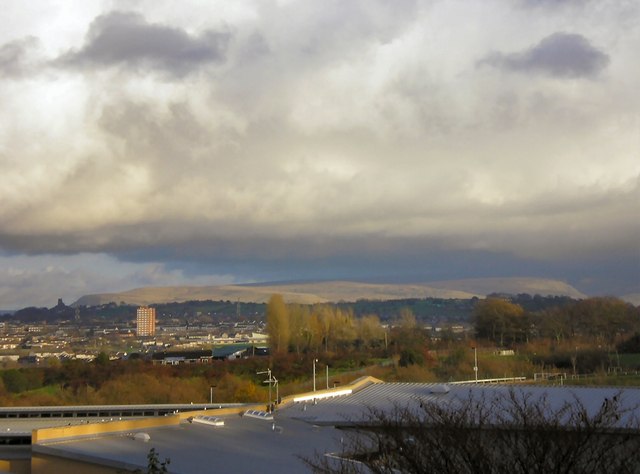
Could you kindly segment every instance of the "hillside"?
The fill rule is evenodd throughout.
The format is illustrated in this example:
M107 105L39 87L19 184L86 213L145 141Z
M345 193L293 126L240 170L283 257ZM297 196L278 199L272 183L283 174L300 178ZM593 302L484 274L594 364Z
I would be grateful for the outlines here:
M587 296L568 284L562 281L538 278L516 277L512 278L486 278L430 282L429 285L435 288L442 289L456 289L456 290L487 295L493 293L519 294L524 293L532 295L538 294L544 296L566 296L577 299L587 298Z
M111 302L139 305L198 300L218 300L262 303L267 301L272 294L277 293L282 294L287 302L310 304L328 302L351 302L364 299L375 300L386 300L414 298L468 299L474 297L483 297L488 294L497 292L514 294L523 293L584 298L583 294L569 285L561 281L530 278L489 278L483 279L462 280L406 284L379 284L345 281L302 282L298 283L274 283L242 285L153 287L140 288L118 293L110 293L87 295L77 300L72 306L105 304Z

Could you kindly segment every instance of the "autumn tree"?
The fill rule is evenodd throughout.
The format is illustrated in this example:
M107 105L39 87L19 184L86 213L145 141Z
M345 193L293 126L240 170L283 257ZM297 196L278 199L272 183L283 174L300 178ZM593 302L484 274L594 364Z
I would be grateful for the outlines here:
M344 310L340 308L334 308L333 325L333 333L336 344L336 348L340 347L345 348L352 346L356 338L356 331L353 313L351 310Z
M393 324L391 335L391 341L394 352L400 356L400 362L401 366L405 366L417 364L420 365L424 364L428 341L427 333L424 328L420 326L413 312L410 308L402 308L398 314L398 318Z
M360 344L365 348L372 347L376 342L384 339L384 330L377 315L364 315L356 321L356 337Z
M275 294L270 297L267 306L266 314L267 330L271 348L274 353L280 353L287 352L290 340L290 330L289 311L281 294Z
M244 379L232 374L226 374L216 381L215 398L221 401L227 401L231 400L237 403L244 403L261 401L265 398L262 391L253 381Z
M489 339L502 346L507 342L513 343L520 339L522 339L526 330L526 322L524 318L524 311L522 307L500 298L488 298L477 301L474 311L473 319L475 327L476 335L481 338Z
M309 343L310 321L310 311L308 306L294 304L288 306L289 322L290 344L297 354L299 354L308 347Z
M119 376L106 382L95 392L91 392L88 402L94 404L142 404L149 403L154 404L200 402L205 401L210 388L203 377L173 377L166 375L143 373L137 374L133 373Z
M309 351L317 353L348 349L357 346L357 341L369 341L373 338L383 339L384 333L377 317L371 316L366 317L361 320L355 317L352 309L343 309L334 305L324 304L315 305L311 307L297 304L285 304L281 295L274 295L270 298L267 308L267 331L269 335L271 347L274 353L282 353L291 349L298 353ZM411 336L415 337L415 331L410 330Z
M533 320L539 336L552 339L559 343L567 339L573 335L573 330L570 323L568 314L566 310L562 308L557 307L544 310L533 315Z
M335 313L329 305L320 305L315 309L317 325L316 329L320 331L320 338L324 346L324 351L329 352L330 342L333 346L333 330L335 326L334 319L335 321Z
M310 350L316 353L320 352L325 342L324 335L325 328L321 314L314 307L309 320L309 326L307 335L308 347Z
M611 297L596 297L579 301L567 309L570 318L577 327L575 331L605 342L613 342L618 335L629 334L640 328L640 316L637 309L631 305L617 298Z

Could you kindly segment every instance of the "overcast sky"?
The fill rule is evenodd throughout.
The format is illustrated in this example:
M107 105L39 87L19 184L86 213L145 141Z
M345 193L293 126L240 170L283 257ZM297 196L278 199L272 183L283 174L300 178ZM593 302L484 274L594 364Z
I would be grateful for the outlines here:
M563 280L590 294L640 292L640 3L636 0L330 0L164 1L160 0L50 1L3 0L0 12L0 288L0 308L55 304L59 296L69 303L86 293L124 290L145 285L198 284L328 278L422 281L490 276L540 276Z

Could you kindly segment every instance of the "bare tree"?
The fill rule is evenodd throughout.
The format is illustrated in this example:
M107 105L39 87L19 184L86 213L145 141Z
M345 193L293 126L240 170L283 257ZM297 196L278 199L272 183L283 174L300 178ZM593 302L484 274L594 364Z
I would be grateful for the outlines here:
M604 401L598 410L590 410L579 398L553 405L546 395L536 397L529 392L513 389L489 396L470 391L467 398L453 398L447 401L416 400L416 404L394 407L391 411L369 408L364 420L352 420L341 427L345 433L342 451L331 455L318 455L304 461L316 473L484 473L491 474L514 473L617 473L640 473L640 424L636 415L638 406L630 408L622 403L622 392Z

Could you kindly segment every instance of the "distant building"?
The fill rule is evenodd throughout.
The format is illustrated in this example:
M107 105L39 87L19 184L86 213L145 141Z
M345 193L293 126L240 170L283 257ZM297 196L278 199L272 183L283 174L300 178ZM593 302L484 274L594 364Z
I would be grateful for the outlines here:
M136 330L137 336L154 336L156 327L156 312L155 308L151 307L142 306L137 308Z

